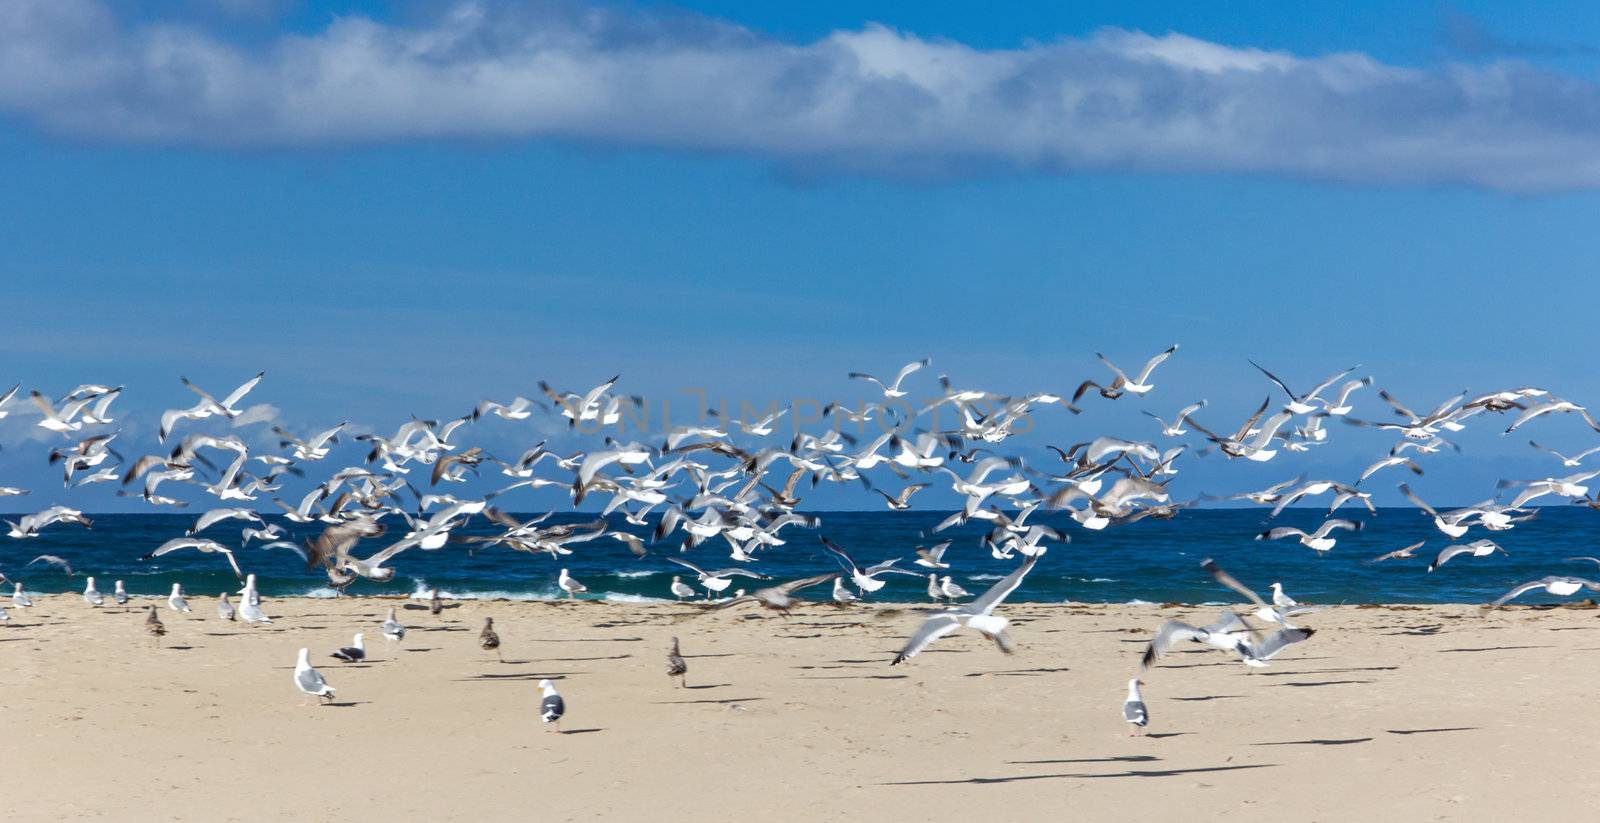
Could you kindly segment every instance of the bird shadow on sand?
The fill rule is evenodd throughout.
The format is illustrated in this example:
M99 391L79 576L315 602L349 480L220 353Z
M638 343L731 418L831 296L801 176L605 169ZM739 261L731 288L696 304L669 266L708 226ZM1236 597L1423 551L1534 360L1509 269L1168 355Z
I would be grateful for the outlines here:
M434 626L430 627L409 627L407 631L416 632L465 632L470 630L466 627L462 626Z
M1442 653L1451 652L1479 652L1513 650L1552 648L1554 646L1546 645L1509 645L1507 646L1475 647L1466 647L1437 650Z
M571 735L593 733L604 732L605 728L593 727L592 728L570 729L566 729L558 730L558 733L564 735Z
M329 702L321 705L322 707L333 708L348 708L366 704L372 701L343 701L341 702Z
M1001 676L1037 676L1045 674L1071 671L1066 667L1044 667L1040 668L966 673L965 677L979 677L988 675Z
M708 654L684 654L680 656L688 659L717 658L730 657L736 656L732 653L712 653ZM848 661L835 661L838 662L850 662Z
M1070 779L1174 777L1199 773L1233 771L1275 767L1279 764L1252 764L1247 765L1219 766L1161 770L1132 770L1108 773L1066 773L987 778L983 777L947 780L896 781L879 784L894 786L947 785L959 785L964 784L979 785L1000 784L1023 781L1051 779Z
M1311 687L1350 684L1370 684L1377 681L1369 680L1347 679L1343 680L1305 681L1275 683L1271 685L1282 687Z
M685 685L683 688L694 690L700 690L722 688L731 686L731 683L719 683L715 684Z
M1313 739L1289 741L1265 742L1250 744L1256 746L1280 746L1303 745L1336 746L1358 744L1372 741L1373 737L1363 737L1361 738L1339 739Z
M1010 761L1003 761L1008 765L1029 765L1052 764L1081 763L1132 762L1152 762L1161 761L1159 757L1151 755L1123 755L1110 757L1092 758L1056 759Z
M758 697L751 697L747 698L701 699L687 700L661 701L653 701L657 705L681 705L704 704L737 704L763 700L766 698Z
M401 649L400 651L411 653L423 653L437 650L433 647L424 647L422 648L413 648Z
M1316 674L1328 674L1379 671L1390 671L1397 670L1399 666L1374 666L1370 667L1354 667L1327 669L1317 669L1297 671L1259 672L1254 674L1258 677L1270 677L1293 676Z
M881 674L879 675L830 675L802 676L798 679L817 680L869 679L872 680L889 680L906 679L909 675L899 674Z
M599 643L622 642L640 642L645 638L637 637L618 637L616 638L542 638L540 642L551 643L571 643L588 642Z
M628 654L620 654L622 655L586 657L552 658L537 658L522 662L578 662L627 659L632 656Z
M1221 695L1212 695L1188 697L1172 697L1167 699L1178 701L1191 702L1201 702L1222 699L1239 699L1244 696L1238 695L1225 694Z
M1386 730L1388 734L1403 735L1439 733L1476 730L1480 727L1444 727L1440 728L1414 729L1396 729Z
M565 679L569 675L584 674L579 672L539 673L535 672L523 673L519 672L502 674L484 673L462 678L455 678L455 682L496 681L523 681L544 679L557 680Z
M196 648L204 648L188 645L164 645L157 648L162 650L181 651L185 651L192 650Z

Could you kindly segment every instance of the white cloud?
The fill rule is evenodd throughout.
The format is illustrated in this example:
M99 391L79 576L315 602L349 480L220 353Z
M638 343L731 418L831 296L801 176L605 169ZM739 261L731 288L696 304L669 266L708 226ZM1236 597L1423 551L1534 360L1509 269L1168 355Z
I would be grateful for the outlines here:
M983 50L872 26L806 43L787 43L703 16L596 7L461 2L424 21L396 24L346 16L309 35L284 34L263 44L238 45L193 23L130 27L93 0L13 0L0 5L0 108L53 133L103 141L151 141L219 147L286 146L434 139L539 139L736 153L812 170L891 175L1093 170L1261 173L1351 182L1467 184L1520 192L1600 186L1600 83L1511 61L1420 69L1388 65L1358 53L1305 56L1118 30L1006 50Z

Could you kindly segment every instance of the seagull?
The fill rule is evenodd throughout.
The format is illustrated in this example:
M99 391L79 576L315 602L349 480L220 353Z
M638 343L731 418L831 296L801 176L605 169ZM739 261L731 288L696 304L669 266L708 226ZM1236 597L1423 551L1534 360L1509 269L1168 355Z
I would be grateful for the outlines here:
M1458 555L1469 554L1475 557L1481 557L1491 555L1497 551L1505 555L1505 550L1493 541L1486 539L1480 539L1468 544L1456 544L1445 547L1429 565L1427 571L1431 572Z
M1286 537L1295 536L1301 544L1320 553L1330 550L1336 544L1336 539L1328 536L1334 529L1345 529L1359 532L1364 526L1361 522L1342 519L1330 519L1323 522L1315 531L1308 533L1296 527L1276 527L1258 534L1255 539L1277 540Z
M889 509L895 511L904 511L910 509L909 499L918 491L928 487L927 482L905 486L896 496L892 497L878 488L872 490L884 498Z
M35 538L41 530L54 523L76 523L87 528L91 527L91 520L84 516L82 512L65 506L56 505L37 513L24 516L15 521L4 520L11 527L7 535L14 538Z
M271 430L280 437L279 447L293 446L294 460L308 462L320 460L326 457L330 451L330 444L338 443L337 435L349 422L343 422L316 435L307 440L303 440L274 425Z
M113 602L118 605L125 606L130 598L125 590L123 580L116 580L114 583Z
M1187 640L1205 644L1222 651L1237 652L1244 639L1252 630L1232 609L1224 609L1217 620L1205 627L1199 627L1174 619L1163 622L1148 645L1141 659L1141 669L1147 669L1179 641Z
M1407 559L1413 557L1413 553L1424 545L1427 541L1418 541L1404 548L1389 552L1372 559L1368 563L1375 563L1391 559Z
M891 666L904 662L931 645L934 641L963 627L972 629L992 640L1003 653L1011 653L1015 647L1005 630L1010 621L993 613L996 607L1018 588L1044 552L1028 557L1013 571L995 584L977 599L963 606L934 613L926 618L891 662Z
M1157 421L1161 426L1162 435L1168 437L1179 437L1188 433L1187 429L1183 428L1189 415L1207 406L1207 401L1201 400L1181 408L1171 424L1161 418L1148 411L1141 412Z
M770 580L769 576L741 568L732 567L709 572L688 561L670 557L666 560L676 563L692 570L698 575L698 582L710 592L720 593L728 588L731 583L730 576L742 576L760 580Z
M33 603L24 591L22 583L16 582L14 588L12 599L13 607L24 608L33 606Z
M566 593L569 599L575 598L579 594L585 593L589 590L585 585L570 576L567 569L563 567L560 571L558 582L559 587Z
M389 607L387 618L381 625L381 630L385 638L388 640L397 642L403 640L407 629L396 619L396 610L393 606Z
M195 406L187 409L166 410L161 416L158 432L158 440L164 443L178 420L185 419L196 420L218 415L222 415L231 419L238 417L241 411L234 407L265 376L263 371L237 388L220 403L209 394L195 385L186 378L180 378L184 385L201 397Z
M185 533L191 537L217 523L227 519L242 519L265 525L264 521L254 510L246 508L220 508L210 510L202 514L194 525Z
M353 641L352 646L341 648L329 656L348 663L364 661L366 655L363 633L358 632L353 635Z
M30 567L36 563L44 563L62 569L69 577L75 575L69 562L65 559L55 555L39 555L31 560L25 567Z
M927 576L928 581L927 586L927 593L930 600L936 603L940 603L944 602L944 595L939 586L939 576L935 573L929 573Z
M1570 457L1550 448L1542 446L1535 441L1530 440L1529 445L1536 449L1547 452L1560 460L1564 467L1577 468L1585 458L1600 451L1600 446L1590 448Z
M721 609L744 603L756 603L764 608L780 612L786 616L790 609L802 603L800 599L793 596L794 592L838 578L838 572L799 579L771 587L759 588L748 595L739 595L706 607L710 609Z
M679 678L678 685L686 688L687 663L680 653L678 637L672 637L671 646L667 656L667 673L670 678Z
M159 647L161 637L166 633L165 626L158 616L155 605L149 605L147 608L147 618L144 625L146 631L154 640L156 646Z
M1552 413L1566 413L1577 412L1591 429L1600 432L1600 426L1584 407L1565 400L1552 400L1545 403L1530 406L1503 432L1509 434L1524 424L1538 417Z
M1102 386L1092 380L1086 380L1076 389L1070 404L1075 404L1089 388L1094 388L1106 399L1116 399L1127 393L1142 395L1154 388L1149 379L1154 369L1179 349L1176 344L1148 360L1136 378L1131 378L1102 354L1095 354L1099 360L1115 373L1115 379L1107 386Z
M1380 459L1367 467L1358 478L1357 483L1364 481L1380 470L1393 466L1404 466L1415 474L1421 476L1424 472L1420 465L1402 455L1392 455Z
M930 547L917 546L915 550L918 557L912 562L916 565L933 569L946 569L950 568L949 564L943 562L942 557L953 541L947 540Z
M943 596L952 602L957 599L964 597L970 596L970 593L955 583L950 575L945 575L939 585L939 589Z
M500 650L500 637L493 627L493 617L486 617L478 641L481 649L495 651L498 659L504 663L503 656Z
M848 379L863 379L877 384L882 389L885 398L903 398L908 393L900 388L901 384L909 375L931 363L930 359L925 358L908 364L898 372L893 383L886 386L880 379L868 374L859 372L849 372Z
M206 553L222 554L227 560L238 578L243 580L244 576L234 556L233 551L212 540L197 538L186 537L170 539L148 554L139 558L145 561L176 551L187 549L193 549Z
M913 575L917 574L908 570L892 568L899 558L884 561L862 570L858 568L854 562L840 547L822 535L820 539L825 549L834 554L840 563L850 574L852 581L862 592L869 593L877 591L886 585L886 581L876 579L877 574L892 573Z
M836 577L833 584L832 601L837 605L847 605L860 599L857 595L852 592L844 585L842 577Z
M437 617L441 614L443 607L441 597L438 589L435 587L430 590L429 604L428 609L433 616Z
M1128 694L1123 705L1123 718L1135 727L1135 731L1129 734L1142 734L1149 721L1148 711L1140 692L1141 681L1137 678L1131 678L1128 683Z
M183 613L191 613L192 610L182 595L181 584L174 583L168 599L169 608L175 611Z
M553 728L559 733L560 731L559 722L565 711L565 703L563 698L556 690L551 680L543 678L538 684L541 690L540 718L543 723L554 724Z
M1497 607L1527 592L1537 589L1544 589L1547 593L1557 596L1568 596L1584 588L1594 591L1600 591L1600 583L1583 578L1566 576L1546 576L1538 580L1520 584L1489 605L1493 607Z
M230 602L228 598L228 593L224 591L220 594L217 608L219 619L231 622L236 620L236 611L234 607Z
M260 607L258 598L252 597L254 591L247 588L247 592L242 596L238 609L238 614L247 624L268 623L272 622L264 613Z
M1314 402L1322 402L1326 407L1327 403L1318 396L1357 367L1351 367L1328 378L1304 395L1297 395L1281 380L1269 371L1253 361L1248 361L1283 390L1289 398L1289 402L1284 408L1295 414L1308 414L1318 409ZM1348 390L1342 395L1348 397ZM1339 403L1342 405L1343 396Z
M95 587L95 578L91 576L86 579L86 585L82 597L90 606L99 607L104 604L104 597Z
M301 647L298 654L294 675L295 686L305 695L318 697L320 702L331 701L336 691L324 679L320 673L309 663L309 650Z
M688 597L692 597L694 593L694 589L685 583L681 582L679 575L673 575L669 586L671 593L680 601Z
M1296 600L1284 593L1281 583L1275 581L1270 586L1272 593L1272 600L1274 605L1281 610L1291 609L1300 605Z

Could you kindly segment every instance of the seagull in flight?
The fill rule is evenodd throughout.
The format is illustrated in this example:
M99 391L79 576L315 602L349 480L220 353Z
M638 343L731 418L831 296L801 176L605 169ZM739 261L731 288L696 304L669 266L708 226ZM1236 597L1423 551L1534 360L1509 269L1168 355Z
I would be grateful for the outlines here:
M1276 540L1286 537L1296 537L1301 544L1320 553L1328 551L1335 545L1336 539L1328 535L1335 529L1344 529L1354 531L1362 530L1364 524L1358 521L1335 518L1324 521L1315 531L1309 533L1296 527L1276 527L1260 533L1254 539L1261 540Z
M1142 395L1155 388L1149 381L1153 370L1179 349L1176 344L1148 360L1135 378L1131 378L1101 353L1095 356L1115 374L1115 379L1107 386L1102 386L1092 380L1086 380L1078 386L1070 403L1075 405L1088 389L1094 388L1106 399L1118 399L1126 393Z
M1425 540L1416 542L1403 548L1383 554L1368 561L1370 563L1376 563L1391 559L1408 559L1414 556L1414 552L1426 544Z
M993 641L1002 653L1011 654L1015 646L1005 631L1009 623L1008 619L993 614L994 610L1018 588L1043 554L1042 550L1037 554L1029 556L1012 572L989 588L983 595L965 605L928 615L891 662L891 666L904 662L924 650L935 641L964 627L974 630Z
M1600 591L1600 583L1583 578L1566 576L1547 576L1537 580L1520 584L1490 604L1491 607L1497 607L1530 591L1541 589L1554 596L1568 596L1586 588L1592 591Z
M145 561L177 551L188 549L193 549L205 553L219 554L224 556L239 579L244 581L245 577L239 566L232 550L214 541L206 539L184 537L169 540L139 559Z
M1465 554L1475 557L1482 557L1491 555L1497 552L1506 554L1505 550L1492 540L1480 539L1468 544L1456 544L1445 547L1429 565L1427 571L1432 572L1454 557Z
M864 570L860 569L844 550L825 536L821 536L820 539L825 549L835 555L842 567L849 572L853 583L864 593L876 592L888 582L876 578L878 574L892 573L916 576L919 573L893 567L899 558L890 559L873 565Z
M902 382L911 374L931 363L931 359L926 358L909 363L900 369L892 383L887 385L872 375L860 372L850 372L847 378L867 380L876 384L882 389L885 398L901 398L906 396L907 392L901 389Z
M1566 455L1551 448L1543 446L1530 439L1529 444L1534 448L1548 453L1558 458L1566 468L1577 468L1585 458L1600 451L1600 446L1590 448L1571 456Z

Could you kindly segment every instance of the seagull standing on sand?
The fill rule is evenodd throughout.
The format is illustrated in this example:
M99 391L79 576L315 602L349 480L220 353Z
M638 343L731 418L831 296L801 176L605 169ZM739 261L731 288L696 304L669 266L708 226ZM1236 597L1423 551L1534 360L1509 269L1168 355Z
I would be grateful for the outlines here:
M939 585L939 578L937 574L933 573L928 574L927 594L930 600L936 603L941 603L945 599Z
M692 597L694 593L694 589L680 580L680 576L674 575L671 580L670 589L671 593L680 601L688 597Z
M234 606L228 601L228 593L224 591L220 594L217 609L219 618L230 622L235 621L236 613Z
M129 600L129 597L125 590L123 580L115 580L114 584L113 601L117 604L125 607Z
M493 627L493 617L486 617L484 625L480 633L479 640L480 648L494 651L500 661L504 662L502 653L500 649L501 641L499 636Z
M859 600L858 596L852 592L844 585L842 577L835 577L833 585L832 600L835 604L843 606Z
M258 597L251 597L252 591L242 595L238 610L238 616L248 624L263 623L268 623L272 622L264 613L260 607Z
M183 613L191 613L192 610L182 595L181 584L174 583L168 599L169 608L175 611Z
M332 653L330 657L349 663L363 661L366 656L363 633L354 633L352 646L342 648Z
M397 642L403 640L406 633L406 628L397 620L395 608L391 606L388 611L387 619L381 624L381 631L386 639Z
M563 697L558 693L551 680L545 679L538 682L542 695L540 706L540 718L543 723L554 724L553 728L559 733L560 731L559 722L565 711L565 703Z
M687 687L686 679L687 663L680 653L678 637L672 637L671 646L667 656L667 673L669 678L678 678L680 687Z
M1131 678L1128 683L1128 693L1123 706L1123 713L1124 719L1135 727L1129 735L1142 735L1149 721L1147 706L1142 699L1140 688L1141 683L1138 678Z
M82 596L85 601L90 605L96 607L104 606L104 597L95 587L95 578L91 576L86 579L86 586Z
M145 630L153 639L156 646L159 647L161 637L166 633L165 627L158 615L155 604L148 606L147 618L144 625Z
M964 597L971 596L969 592L953 582L952 576L946 575L942 579L939 585L940 592L947 599L951 601Z
M16 582L14 588L12 599L12 606L20 608L33 607L33 603L24 591L22 583Z
M429 610L432 615L437 617L441 614L443 606L439 590L435 587L430 590L429 606Z
M329 701L335 696L335 689L328 684L317 670L310 665L309 658L309 650L302 647L299 651L294 673L294 681L297 688L305 695L319 697L319 703Z
M569 599L575 598L579 594L586 593L588 590L585 585L570 576L566 568L562 568L559 573L558 584L561 589L566 593Z

